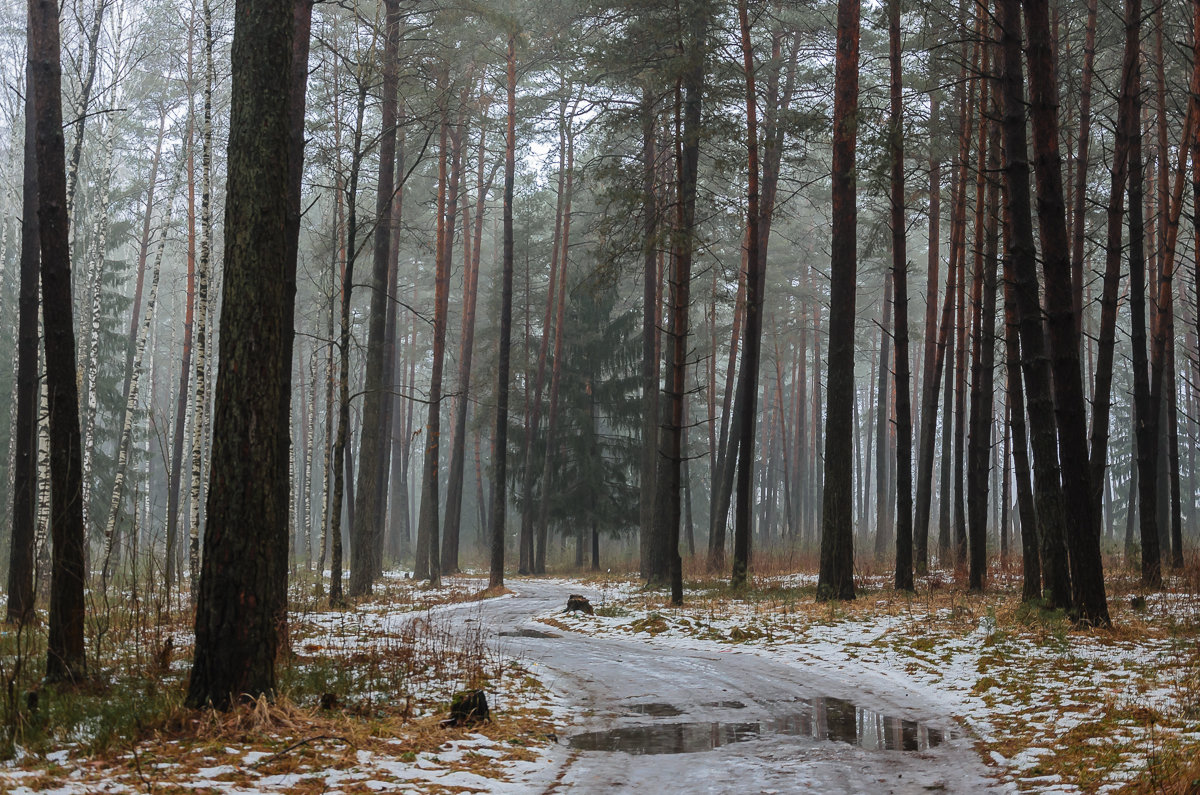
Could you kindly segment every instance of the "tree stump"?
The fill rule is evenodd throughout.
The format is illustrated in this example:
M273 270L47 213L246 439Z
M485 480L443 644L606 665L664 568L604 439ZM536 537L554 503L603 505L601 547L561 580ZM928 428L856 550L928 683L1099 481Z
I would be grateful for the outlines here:
M480 689L461 691L453 696L450 709L450 719L442 723L446 726L462 726L491 720L485 692Z
M573 594L569 596L567 606L565 612L572 612L579 611L591 615L595 613L588 599L581 595Z

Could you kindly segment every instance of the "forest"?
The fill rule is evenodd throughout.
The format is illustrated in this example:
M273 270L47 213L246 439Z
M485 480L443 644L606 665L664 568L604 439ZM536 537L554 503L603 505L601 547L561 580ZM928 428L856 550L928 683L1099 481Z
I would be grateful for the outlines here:
M732 0L188 0L0 0L0 363L0 565L8 572L0 666L0 791L214 792L647 790L914 791L1197 792L1200 778L1200 86L1200 0Z

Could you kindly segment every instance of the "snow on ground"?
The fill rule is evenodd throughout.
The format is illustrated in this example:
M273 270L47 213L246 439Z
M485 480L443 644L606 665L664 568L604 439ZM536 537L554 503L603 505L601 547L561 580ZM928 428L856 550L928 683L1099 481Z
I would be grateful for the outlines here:
M1023 790L1055 793L1114 792L1145 777L1152 759L1200 752L1200 596L1180 587L1137 600L1111 598L1115 630L1077 630L1061 617L1020 609L1011 590L978 598L924 580L919 598L895 594L879 579L863 578L853 604L813 602L814 575L803 573L757 580L749 598L735 598L722 588L688 592L684 609L668 608L663 596L623 579L556 581L591 596L596 616L546 611L538 620L566 631L633 638L652 646L753 654L829 672L854 670L858 681L873 677L879 691L902 686L958 721L976 740L977 751L998 777ZM21 749L0 767L0 792L59 795L172 791L214 795L266 792L537 792L551 786L559 760L553 732L569 720L564 701L539 679L538 668L483 631L476 595L486 583L470 577L445 578L442 589L425 589L400 572L389 573L375 598L348 609L331 611L312 597L296 594L301 606L290 615L295 669L336 679L340 672L355 677L334 687L339 702L333 711L306 702L249 710L224 725L163 726L134 745L118 743L109 755L88 759L79 741L39 754ZM464 686L467 669L484 678L496 721L467 730L440 727L450 694ZM190 638L181 630L171 671L186 676Z
M338 700L333 710L292 702L287 692L276 706L245 707L230 717L183 712L189 727L165 726L134 745L119 742L110 754L90 759L79 742L39 755L20 748L14 758L0 765L0 792L16 795L83 795L98 793L192 792L207 795L241 795L250 793L449 792L515 793L544 790L556 771L545 760L553 742L553 726L563 721L566 711L559 698L540 682L534 666L507 652L504 643L486 639L479 628L477 595L487 582L467 577L446 577L440 589L423 588L403 572L390 572L374 598L344 610L327 610L313 598L289 615L295 677L322 675ZM450 695L466 686L468 678L485 685L494 722L466 728L442 727ZM185 675L191 648L178 645ZM176 643L192 639L180 631Z
M538 620L563 629L597 635L638 636L664 648L725 649L747 652L831 671L850 668L901 684L959 721L977 740L977 748L999 777L1025 790L1044 792L1114 792L1147 775L1148 763L1168 751L1200 747L1200 596L1177 592L1152 595L1143 610L1113 598L1114 630L1074 629L1063 617L1020 610L1014 597L939 593L910 599L868 581L861 584L858 601L848 604L815 604L810 574L758 579L750 599L732 598L729 593L686 595L684 608L669 608L662 594L617 589L595 615L547 613Z

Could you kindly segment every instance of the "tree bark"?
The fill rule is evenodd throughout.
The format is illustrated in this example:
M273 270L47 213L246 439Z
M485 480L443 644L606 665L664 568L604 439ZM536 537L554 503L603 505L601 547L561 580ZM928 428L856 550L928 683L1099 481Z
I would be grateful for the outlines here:
M677 140L677 214L674 234L670 289L671 318L667 349L670 363L666 393L668 409L660 442L660 452L664 465L659 474L666 479L657 483L657 500L666 501L661 516L663 523L658 530L664 540L666 571L670 580L672 605L682 605L682 563L679 553L679 536L682 513L680 500L684 403L686 395L687 340L690 329L689 321L691 269L695 242L695 218L703 96L706 79L706 43L712 10L706 0L698 0L686 16L686 40L680 44L685 64L682 78L683 100L681 133Z
M40 247L38 219L37 140L37 115L34 100L35 80L32 61L26 58L24 163L22 195L22 217L18 314L17 389L13 486L13 512L7 593L6 622L21 624L29 619L35 606L34 584L37 487L36 457L37 453L39 375L38 294Z
M515 103L516 83L515 52L515 31L509 31L507 47L506 68L507 109L502 220L502 252L503 262L498 364L497 403L492 501L492 532L490 542L490 567L489 588L503 587L505 525L507 497L507 437L509 406L514 242L513 209L515 166Z
M215 82L214 37L211 7L208 0L202 0L205 57L201 139L201 223L200 254L196 271L196 315L195 342L196 366L192 416L191 465L189 490L191 505L189 552L190 593L193 604L199 592L200 564L200 540L203 502L204 466L203 456L205 427L209 416L208 403L208 325L209 303L208 299L212 240L212 128L213 86Z
M875 465L875 527L874 552L876 560L882 559L892 545L892 520L888 499L891 478L890 467L891 452L888 431L891 415L891 404L889 383L893 377L890 350L894 335L892 314L894 302L894 273L895 263L893 259L892 272L885 274L882 318L880 324L880 348L878 376L875 393L874 443Z
M92 18L84 45L87 55L87 62L79 88L79 99L75 109L76 118L67 122L75 128L70 157L67 162L66 191L66 203L68 218L74 218L74 201L83 147L85 126L89 113L97 68L100 38L103 28L103 17L110 0L98 0Z
M738 7L746 95L748 160L747 221L746 331L738 380L738 392L735 403L740 409L734 418L740 427L737 463L737 477L733 560L731 580L732 588L742 588L747 584L751 544L751 512L753 501L753 470L757 409L756 403L759 374L762 327L763 294L766 262L761 249L760 229L757 97L755 86L755 72L747 0L739 0Z
M976 273L974 286L976 313L972 359L973 363L971 392L968 489L969 559L969 587L980 592L985 586L987 563L986 549L989 494L989 469L992 450L992 432L994 421L994 365L998 240L998 221L999 187L995 179L987 178L985 195L976 198L985 207L984 250L978 262L981 272ZM998 137L993 123L985 123L986 137L981 135L980 145L988 154L985 173L996 174L1000 168Z
M731 337L722 402L721 423L717 458L712 487L713 491L710 509L709 570L718 571L724 568L726 540L726 521L732 498L735 467L732 459L740 444L740 425L735 424L730 428L731 413L736 382L736 364L741 338L745 301L746 277L747 267L740 268L731 329ZM746 260L745 250L742 259Z
M383 505L379 499L380 485L386 478L381 450L385 442L382 432L385 403L389 400L384 383L386 322L389 308L388 283L392 229L391 207L395 194L394 173L397 132L398 78L398 58L400 18L399 0L385 0L385 41L384 45L378 179L377 183L367 347L359 472L356 493L356 523L351 529L351 569L347 592L352 598L369 594L376 579L382 572Z
M71 265L61 109L61 73L58 5L52 0L29 0L28 54L35 109L38 194L38 226L41 256L41 280L47 393L49 410L52 567L46 674L47 681L76 681L87 675L84 651L84 528L82 520L82 483L81 442L71 287Z
M1158 412L1152 408L1146 337L1146 273L1144 255L1144 228L1142 215L1143 183L1144 176L1140 134L1134 136L1131 143L1128 199L1130 207L1129 216L1130 242L1129 249L1130 287L1129 292L1134 393L1139 528L1141 543L1141 577L1143 588L1159 588L1162 583L1155 489L1157 484ZM1126 0L1127 53L1131 45L1127 38L1140 35L1141 0ZM1137 119L1141 116L1139 94L1135 92L1133 101ZM1136 80L1140 86L1140 73Z
M483 217L486 195L491 183L490 176L485 180L486 109L480 114L480 135L476 179L476 195L474 219L474 245L471 245L470 215L465 200L463 207L463 237L468 245L464 252L464 296L462 326L460 334L458 384L459 397L455 409L455 419L447 495L447 512L443 536L442 564L446 571L457 572L459 568L460 531L465 473L467 419L470 405L471 371L473 356Z
M936 91L930 95L929 220L924 352L918 446L918 465L913 526L913 540L916 574L924 576L928 568L928 530L932 489L932 478L937 408L937 386L940 378L944 345L938 343L939 333L937 310L940 234L940 198L941 186L940 163L932 136L938 109L938 95Z
M232 55L233 75L225 229L225 272L222 299L220 354L215 396L212 460L203 559L196 617L196 647L187 700L190 706L228 707L233 699L275 691L275 658L279 646L280 580L286 581L286 567L281 568L280 544L286 549L288 528L288 427L279 410L290 390L292 329L290 325L294 262L288 263L289 172L278 165L289 161L290 148L294 0L239 0L236 9Z
M354 483L353 478L349 476L352 466L347 448L351 432L350 428L349 355L353 274L357 263L358 239L357 203L359 178L363 157L362 134L368 86L366 79L360 79L357 92L349 181L345 194L346 212L346 224L342 258L340 325L338 345L339 372L338 381L338 417L333 455L333 480L330 521L331 568L330 607L341 606L344 598L342 576L343 562L342 517L347 483ZM349 526L353 527L353 503L351 502L347 517Z
M817 599L854 599L851 456L847 455L852 442L851 403L854 398L854 335L856 276L857 215L855 154L857 126L860 8L859 0L839 0L837 16L837 51L835 67L832 184L833 220L831 248L830 307L827 377L827 402L821 551Z
M1107 466L1117 318L1123 253L1122 241L1126 187L1133 188L1129 181L1130 154L1135 137L1139 135L1136 95L1139 90L1140 15L1131 19L1132 10L1127 5L1125 23L1127 27L1121 71L1109 198L1107 205L1107 229L1103 283L1100 300L1101 309L1092 399L1091 445L1089 458L1092 492L1092 516L1098 518ZM1136 230L1131 228L1131 239ZM1133 31L1128 28L1132 21Z
M1053 607L1067 609L1071 607L1071 581L1066 548L1066 519L1059 469L1057 429L1055 423L1051 366L1046 353L1037 278L1036 252L1030 203L1029 165L1026 140L1019 0L997 0L997 21L1001 30L1002 70L1000 84L1006 184L1008 197L1009 236L1008 249L1019 323L1024 382L1027 392L1028 418L1031 429L1036 503L1044 580L1048 600Z
M1042 245L1042 264L1052 360L1053 392L1058 431L1065 510L1073 518L1072 531L1067 534L1073 602L1080 621L1104 626L1110 623L1104 585L1098 521L1094 521L1087 441L1087 422L1080 355L1079 322L1075 315L1071 276L1070 246L1067 229L1059 143L1058 96L1055 59L1052 49L1047 0L1025 0L1028 46L1030 102L1035 160L1039 229Z
M1075 335L1082 338L1085 222L1090 139L1091 135L1091 104L1096 42L1097 10L1097 0L1085 0L1086 6L1084 57L1080 97L1080 108L1078 144L1075 160L1076 169L1073 196L1071 270L1073 309L1076 319ZM1127 166L1114 157L1113 166L1114 171L1118 168L1124 170ZM1093 470L1093 491L1097 481Z
M177 394L168 490L165 579L169 588L174 587L179 563L178 542L182 478L183 448L189 404L196 289L196 233L194 134L195 114L193 84L193 46L194 26L189 24L188 37L187 74L188 97L187 146L187 251L186 255L187 271L185 309L179 389Z
M433 351L429 402L426 427L422 493L418 529L416 576L429 581L432 586L439 586L441 581L439 530L439 498L440 418L448 307L449 273L455 199L447 196L456 189L447 182L447 154L448 121L444 105L442 113L438 167L439 181L437 204L437 244L435 286ZM440 81L441 92L445 93L447 76L444 72Z
M551 260L558 263L559 270L553 356L547 422L547 430L536 527L536 544L533 569L535 574L545 574L545 567L549 514L549 496L553 482L558 416L559 389L563 364L563 345L565 326L565 306L567 298L567 273L573 182L574 152L574 134L571 121L576 107L572 107L570 116L564 115L562 122L565 127L565 178L562 183L561 230L554 243L559 249Z
M535 569L534 519L535 491L534 442L540 430L542 410L542 395L545 382L545 371L550 339L550 332L558 274L557 247L561 211L562 187L560 182L558 193L559 203L556 213L554 245L539 345L535 379L532 390L527 397L529 419L526 425L523 461L521 526L519 540L519 574L529 574Z
M655 189L657 166L654 99L648 86L643 88L640 112L642 128L642 281L643 293L641 379L642 395L642 411L639 506L639 569L646 577L651 556L650 544L653 534L659 414L659 392L657 354L657 320L658 306L657 293L658 214Z
M1007 378L1006 392L1012 441L1015 487L1020 525L1023 568L1023 602L1041 598L1041 563L1037 519L1030 475L1027 432L1025 418L1025 402L1022 382L1018 311L1011 266L1011 256L1005 256L1004 264L1005 353ZM1009 223L1006 212L1005 233L1009 236Z
M895 534L896 544L895 589L914 591L913 559L912 422L911 413L908 316L908 268L906 244L903 105L902 98L902 45L900 23L900 0L888 0L890 87L889 144L891 159L891 212L892 278L894 285L894 315L896 354L895 378L897 451L896 474L897 497Z

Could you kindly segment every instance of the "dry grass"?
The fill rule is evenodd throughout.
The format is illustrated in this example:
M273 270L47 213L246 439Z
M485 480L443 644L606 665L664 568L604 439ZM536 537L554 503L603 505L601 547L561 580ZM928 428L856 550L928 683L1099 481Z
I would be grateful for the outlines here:
M487 643L478 623L454 624L430 614L410 615L432 604L469 601L499 594L480 590L478 579L453 578L445 589L432 591L407 580L389 579L374 597L342 611L322 612L322 601L303 580L294 585L287 653L280 658L279 694L223 712L186 709L182 704L191 649L188 623L180 610L150 613L116 591L88 645L104 663L92 684L66 692L42 689L39 709L31 713L23 701L25 691L37 688L44 648L35 642L43 632L5 633L0 650L0 672L11 681L10 741L24 750L21 763L0 775L0 790L17 783L40 791L67 783L98 789L114 786L153 793L205 792L204 777L254 788L261 776L289 774L297 783L285 791L314 792L326 790L324 771L335 770L351 776L337 784L346 793L360 787L353 777L388 775L362 765L361 752L399 763L423 755L435 760L439 751L468 738L500 750L455 760L455 764L503 777L503 762L529 758L552 732L549 711L541 706L542 685L521 662ZM454 691L483 686L492 702L493 721L464 730L440 725ZM67 749L71 762L53 762L42 755Z

